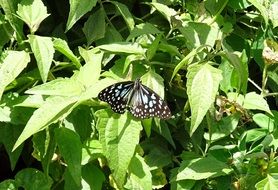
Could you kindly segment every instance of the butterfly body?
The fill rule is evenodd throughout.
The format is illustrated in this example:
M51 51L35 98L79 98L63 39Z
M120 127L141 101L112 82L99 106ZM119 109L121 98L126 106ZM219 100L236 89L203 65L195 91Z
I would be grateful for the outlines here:
M135 117L143 119L151 117L158 117L162 119L167 119L171 117L171 113L165 101L157 94L152 90L146 86L141 83L140 79L133 81L128 81L112 84L114 85L109 86L101 91L98 96L99 99L108 103L113 111L120 114L124 113L127 108Z

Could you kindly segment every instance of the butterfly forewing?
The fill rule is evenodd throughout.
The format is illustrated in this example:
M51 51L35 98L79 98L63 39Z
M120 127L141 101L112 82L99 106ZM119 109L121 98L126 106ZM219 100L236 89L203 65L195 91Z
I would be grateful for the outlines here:
M158 117L162 119L167 119L171 117L171 113L169 108L168 107L166 102L157 94L154 91L140 83L137 89L135 83L135 90L131 100L129 104L129 107L130 111L134 116L142 119L152 117Z
M127 104L130 94L133 89L134 82L130 81L125 81L127 82L122 82L111 85L104 89L98 94L98 98L103 101L108 102L106 103L110 104L112 110L117 113L124 113L126 108Z

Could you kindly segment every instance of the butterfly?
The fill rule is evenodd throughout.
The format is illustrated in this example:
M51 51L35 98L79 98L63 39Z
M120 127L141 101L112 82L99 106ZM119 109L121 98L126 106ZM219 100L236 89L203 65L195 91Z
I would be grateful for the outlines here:
M167 119L171 117L171 112L166 102L157 94L152 90L146 86L141 83L140 79L136 79L135 81L127 81L116 83L102 90L98 95L99 99L108 103L113 111L121 114L128 110L132 113L132 115L138 118L143 119L151 117L157 117L163 119Z

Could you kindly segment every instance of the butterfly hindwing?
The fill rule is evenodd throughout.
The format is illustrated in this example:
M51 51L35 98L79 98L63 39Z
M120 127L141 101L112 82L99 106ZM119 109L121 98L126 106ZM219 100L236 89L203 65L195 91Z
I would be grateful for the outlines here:
M125 111L129 96L133 88L133 82L131 81L125 81L127 82L122 82L111 85L104 89L98 94L98 98L103 101L107 102L111 107L112 110L117 113L124 113Z
M166 102L157 94L152 90L146 86L139 83L139 86L132 97L129 107L130 111L134 116L142 119L152 117L158 117L162 119L167 119L171 117L171 113L169 107L168 107Z

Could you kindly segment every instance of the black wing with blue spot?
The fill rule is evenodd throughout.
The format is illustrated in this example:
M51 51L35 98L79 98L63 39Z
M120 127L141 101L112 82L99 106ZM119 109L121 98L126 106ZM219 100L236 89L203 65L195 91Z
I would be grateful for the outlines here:
M116 83L104 89L98 94L98 98L103 101L107 102L111 107L111 108L114 112L122 114L123 112L124 114L128 101L129 97L133 88L134 82L132 81L128 81L124 82Z

